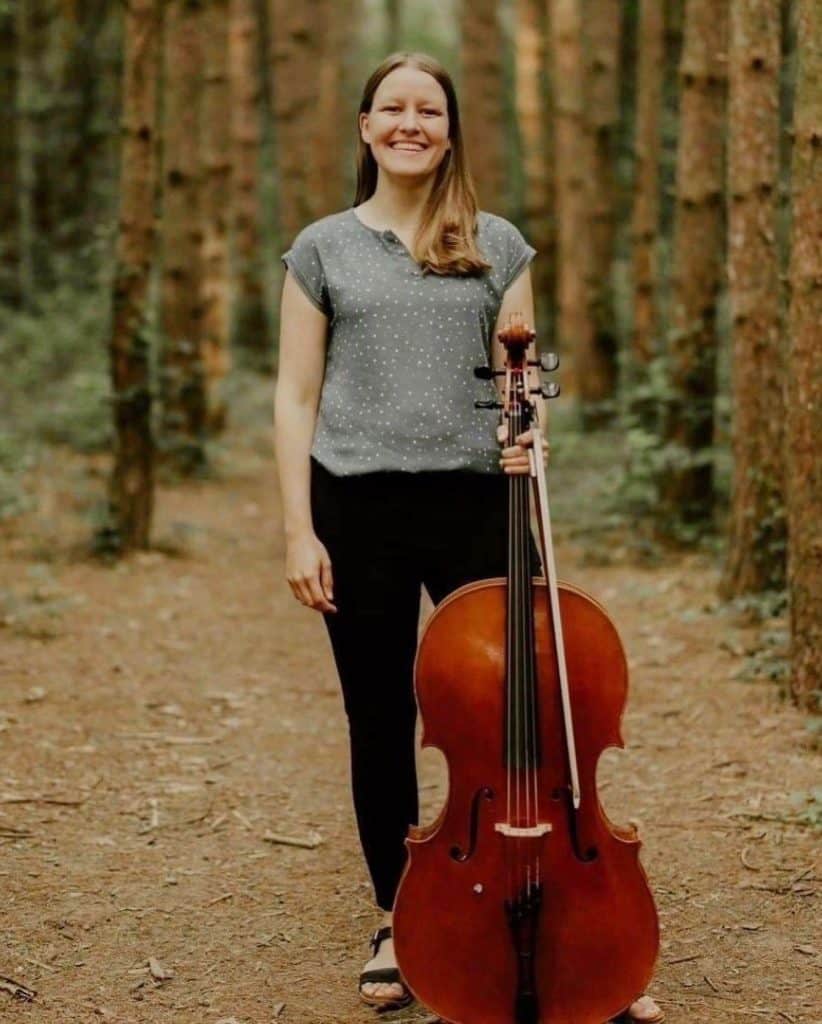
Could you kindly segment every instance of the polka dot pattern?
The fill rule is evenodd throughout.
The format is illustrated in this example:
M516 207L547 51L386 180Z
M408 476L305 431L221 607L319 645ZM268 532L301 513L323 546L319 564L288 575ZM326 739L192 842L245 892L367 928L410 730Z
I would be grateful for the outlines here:
M498 417L491 411L474 409L474 401L496 398L495 383L474 378L473 367L489 363L493 330L505 291L536 253L515 226L505 219L483 211L478 214L478 246L493 268L478 277L425 275L396 234L367 226L351 208L318 220L304 228L281 258L309 299L329 320L325 374L311 455L333 474L344 476L385 470L414 472L459 469L499 474L499 447L495 432Z

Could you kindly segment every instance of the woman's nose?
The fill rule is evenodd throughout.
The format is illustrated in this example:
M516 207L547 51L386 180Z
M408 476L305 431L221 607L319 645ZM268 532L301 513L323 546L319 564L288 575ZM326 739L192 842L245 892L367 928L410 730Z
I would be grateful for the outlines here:
M409 108L404 114L401 120L401 127L403 131L416 131L417 127L417 112L413 109Z

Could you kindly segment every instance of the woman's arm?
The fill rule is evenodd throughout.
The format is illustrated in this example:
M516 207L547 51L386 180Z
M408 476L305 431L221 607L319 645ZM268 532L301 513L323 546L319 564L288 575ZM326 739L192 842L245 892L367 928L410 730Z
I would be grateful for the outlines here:
M520 314L527 325L534 327L535 314L531 273L530 267L526 267L505 292L498 316L492 343L492 367L496 370L505 368L506 350L498 339L498 332L507 325L511 313ZM532 443L529 430L516 439L521 443L503 449L501 460L504 471L524 474L530 470L526 448ZM545 432L547 407L545 398L536 395L538 426ZM528 367L528 386L534 388L541 386L541 378L537 367ZM525 356L529 361L538 359L536 344L532 341ZM507 439L507 425L499 428L498 438L503 445ZM497 376L498 388L502 396L504 378Z
M310 302L289 270L286 275L283 288L280 316L279 362L275 394L274 427L275 452L282 498L283 519L286 542L286 576L294 594L303 603L322 611L337 610L330 603L332 592L330 563L326 550L314 533L310 499L310 455L324 374L328 320L324 314Z

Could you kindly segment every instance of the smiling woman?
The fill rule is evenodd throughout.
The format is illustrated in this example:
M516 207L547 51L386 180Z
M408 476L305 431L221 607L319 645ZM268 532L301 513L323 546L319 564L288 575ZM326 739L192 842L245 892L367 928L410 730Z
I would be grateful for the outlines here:
M477 364L498 366L505 358L496 332L514 311L534 323L529 263L536 254L513 223L479 209L465 156L457 100L450 75L427 55L398 53L384 60L367 81L358 113L358 180L354 206L306 226L282 258L288 270L282 295L279 369L275 399L275 441L286 531L286 577L296 599L325 617L349 726L354 807L362 846L383 921L371 940L373 955L360 977L360 998L380 1009L407 1004L412 998L396 966L391 928L392 907L406 860L405 838L418 817L413 672L422 586L435 604L467 582L506 575L508 547L508 475L529 472L530 431L502 450L492 418L474 404L497 398L495 383L472 375ZM534 538L530 538L531 573L541 572ZM640 1011L635 1019L661 1020Z

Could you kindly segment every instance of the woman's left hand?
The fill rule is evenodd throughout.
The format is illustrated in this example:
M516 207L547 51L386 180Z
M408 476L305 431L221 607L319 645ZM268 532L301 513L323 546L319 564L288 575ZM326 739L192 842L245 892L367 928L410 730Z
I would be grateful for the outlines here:
M531 429L515 437L515 445L502 448L500 464L504 471L509 474L526 474L530 472L529 450L533 445L533 435ZM500 424L497 429L497 440L502 444L506 443L508 430L504 424ZM549 447L548 443L543 438L543 461L547 464Z

